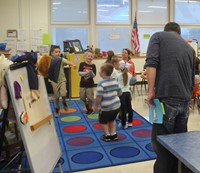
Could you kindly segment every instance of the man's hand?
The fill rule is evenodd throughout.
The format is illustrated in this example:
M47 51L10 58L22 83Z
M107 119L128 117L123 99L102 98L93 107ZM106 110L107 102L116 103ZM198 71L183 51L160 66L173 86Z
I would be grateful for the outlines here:
M155 107L155 105L153 101L153 100L155 97L155 92L149 92L147 97L148 105L154 107Z

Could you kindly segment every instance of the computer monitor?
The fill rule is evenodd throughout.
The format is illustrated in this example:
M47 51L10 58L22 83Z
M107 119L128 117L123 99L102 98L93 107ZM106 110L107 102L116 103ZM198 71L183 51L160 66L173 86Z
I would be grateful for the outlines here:
M83 53L84 51L84 50L81 44L80 40L76 39L74 40L67 40L63 41L64 45L64 52L75 53Z

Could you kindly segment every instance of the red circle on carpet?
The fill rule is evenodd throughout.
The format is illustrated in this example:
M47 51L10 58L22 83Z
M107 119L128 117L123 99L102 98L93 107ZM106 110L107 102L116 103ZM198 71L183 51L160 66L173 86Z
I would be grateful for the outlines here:
M133 136L144 138L148 137L152 137L151 136L152 131L151 130L139 129L141 130L137 130L133 132L132 133Z
M82 137L77 137L69 139L67 142L67 144L74 146L83 146L91 144L94 140L93 139L93 138L85 136L80 136Z
M99 130L102 129L100 124L99 123L95 123L93 126L94 128Z
M116 134L118 135L118 140L122 140L126 139L126 135L120 133Z
M141 120L135 119L137 120L133 120L132 122L133 126L138 126L143 124L143 121Z
M101 126L101 124L97 123L93 125L94 128L100 130L98 129L102 129ZM110 129L110 124L108 124L108 125Z
M63 128L63 130L64 132L75 133L84 131L88 128L86 126L80 125L71 125L73 126L68 126Z

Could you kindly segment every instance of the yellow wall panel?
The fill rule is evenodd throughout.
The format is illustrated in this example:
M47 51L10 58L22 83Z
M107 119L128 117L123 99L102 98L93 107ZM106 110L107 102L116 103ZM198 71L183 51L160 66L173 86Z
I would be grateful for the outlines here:
M80 85L80 81L81 77L80 77L78 72L79 66L81 62L84 62L84 55L85 57L84 53L77 54L73 53L68 53L67 51L66 56L69 61L70 61L75 63L77 67L76 69L71 68L70 73L70 91L68 92L71 92L71 96L72 98L76 98L79 97Z

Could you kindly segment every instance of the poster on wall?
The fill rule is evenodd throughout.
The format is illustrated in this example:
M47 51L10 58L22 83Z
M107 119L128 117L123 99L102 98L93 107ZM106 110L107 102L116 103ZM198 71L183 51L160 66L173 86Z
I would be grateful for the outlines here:
M15 29L8 29L7 32L7 37L16 38L17 36L17 30Z
M18 41L25 41L26 39L26 33L25 29L18 29L18 33L17 37Z

